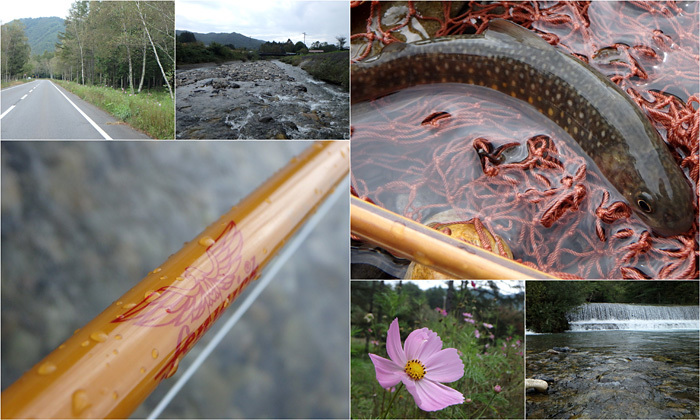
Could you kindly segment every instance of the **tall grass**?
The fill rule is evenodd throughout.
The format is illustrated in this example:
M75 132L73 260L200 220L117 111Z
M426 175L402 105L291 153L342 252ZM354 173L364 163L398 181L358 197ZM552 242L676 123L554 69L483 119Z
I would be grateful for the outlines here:
M167 91L143 91L139 94L132 95L125 91L103 86L88 86L66 81L54 81L63 87L88 102L106 111L115 117L124 122L156 139L174 139L174 124L175 120L174 103Z

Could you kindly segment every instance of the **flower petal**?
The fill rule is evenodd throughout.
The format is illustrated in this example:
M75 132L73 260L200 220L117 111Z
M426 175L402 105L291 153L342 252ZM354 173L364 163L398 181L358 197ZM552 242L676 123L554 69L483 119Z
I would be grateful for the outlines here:
M408 360L402 347L401 342L398 320L398 318L395 318L390 325L387 335L387 341L386 345L387 349L387 353L391 359L393 361L398 364L403 368L406 364Z
M403 368L392 361L374 354L369 354L369 356L375 366L376 378L380 385L384 388L389 388L398 384L402 378L401 373L403 373Z
M404 344L405 354L408 360L415 359L423 361L442 348L442 342L439 336L431 330L427 328L423 328L414 331L408 336Z
M441 410L451 405L464 403L464 396L459 392L442 384L425 379L414 381L407 378L402 381L406 386L408 391L413 396L416 403L421 410L428 411L434 411Z
M433 354L431 357L423 360L426 371L425 379L440 382L452 382L457 380L463 376L464 372L464 365L455 348L447 348Z

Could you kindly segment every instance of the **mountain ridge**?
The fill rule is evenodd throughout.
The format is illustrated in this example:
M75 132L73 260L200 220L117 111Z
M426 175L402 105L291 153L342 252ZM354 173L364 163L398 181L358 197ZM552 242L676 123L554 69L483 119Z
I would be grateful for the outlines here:
M224 45L231 44L238 48L243 48L258 49L258 47L267 41L252 38L235 32L228 33L220 32L214 32L204 33L182 30L176 30L176 35L179 35L184 32L189 32L195 35L196 40L205 44L208 45L214 42Z
M65 30L64 19L56 16L50 17L28 18L15 19L23 23L26 36L31 49L31 55L41 55L46 51L55 52L55 45L58 41L58 34Z

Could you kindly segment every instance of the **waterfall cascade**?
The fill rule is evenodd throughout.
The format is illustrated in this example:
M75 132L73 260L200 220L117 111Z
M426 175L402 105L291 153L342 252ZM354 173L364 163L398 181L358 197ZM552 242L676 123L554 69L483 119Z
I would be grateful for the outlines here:
M581 306L567 314L571 331L620 330L661 330L684 329L700 329L700 310L698 306L663 306L608 303L589 303Z

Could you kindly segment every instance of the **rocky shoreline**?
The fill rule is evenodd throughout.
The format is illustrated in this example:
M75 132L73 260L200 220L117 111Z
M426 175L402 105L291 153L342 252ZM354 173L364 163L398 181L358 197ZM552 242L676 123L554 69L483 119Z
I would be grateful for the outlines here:
M349 139L349 95L340 88L314 79L301 69L276 61L238 62L209 67L178 71L176 77L177 110L177 139Z

